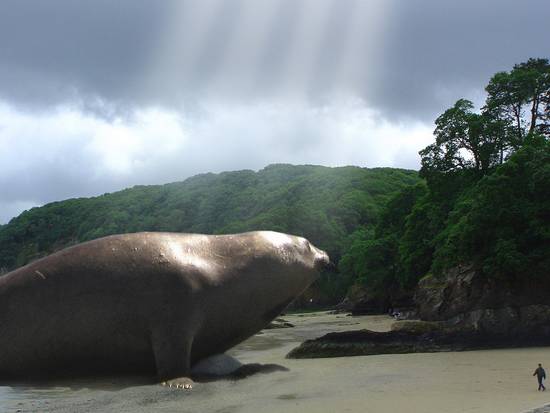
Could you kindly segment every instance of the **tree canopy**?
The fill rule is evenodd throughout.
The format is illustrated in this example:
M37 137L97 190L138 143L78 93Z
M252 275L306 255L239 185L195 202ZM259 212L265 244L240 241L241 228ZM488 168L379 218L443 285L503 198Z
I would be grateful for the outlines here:
M435 120L434 142L419 152L422 166L420 172L427 185L418 184L412 188L405 188L388 202L374 231L360 229L351 238L351 243L339 266L343 274L379 294L388 294L388 286L412 292L419 279L429 274L442 275L449 269L460 264L473 264L488 277L509 278L550 275L550 67L547 59L530 59L526 62L515 65L511 71L497 73L489 80L485 105L476 112L472 101L460 99Z
M525 137L536 132L543 134L550 134L550 65L548 59L532 58L526 62L518 64L509 72L499 72L492 77L486 88L488 94L484 111L496 118L505 121L510 125L513 132L509 143L516 151L523 144Z

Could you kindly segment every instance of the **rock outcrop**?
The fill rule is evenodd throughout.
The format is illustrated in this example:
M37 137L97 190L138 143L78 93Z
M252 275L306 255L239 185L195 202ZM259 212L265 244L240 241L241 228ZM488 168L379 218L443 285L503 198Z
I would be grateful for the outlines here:
M449 271L443 279L428 277L421 280L415 294L415 300L420 318L429 321L444 321L447 326L464 328L488 334L511 335L525 334L530 335L550 334L550 282L545 279L504 280L487 278L470 266L462 266Z
M274 329L287 328L291 328L295 326L291 323L281 318L277 318L274 320L263 329Z
M381 298L374 295L367 289L361 286L356 285L351 288L347 298L349 305L348 310L354 315L362 315L381 314L386 312L390 305L388 298Z
M289 353L289 358L309 358L423 352L454 351L532 346L550 346L550 280L541 278L497 279L485 277L472 266L461 266L449 271L443 278L427 277L421 280L415 294L415 300L421 321L402 321L394 323L390 332L376 332L365 330L331 333L316 339L307 341Z
M363 286L355 285L350 290L344 301L336 306L334 310L341 311L348 311L355 315L387 314L389 310L396 309L407 318L414 313L414 305L413 296L404 292L399 286L395 286L395 288L391 288L383 295L373 293Z
M489 334L476 330L453 327L446 327L443 323L411 321L406 321L387 332L378 332L363 330L329 333L319 338L306 341L291 351L286 357L291 358L316 358L369 355L438 352L475 350L495 348L505 348L529 346L550 346L550 334L541 334L532 337L523 335L495 334Z

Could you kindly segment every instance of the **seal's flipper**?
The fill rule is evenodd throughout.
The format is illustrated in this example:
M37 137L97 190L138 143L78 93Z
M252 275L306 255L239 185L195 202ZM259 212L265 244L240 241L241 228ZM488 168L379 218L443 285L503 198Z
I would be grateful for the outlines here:
M193 334L187 333L183 333L178 334L173 331L168 332L166 331L158 330L152 333L152 345L155 361L157 371L157 375L161 382L168 382L181 378L188 378L190 375L190 359L193 340Z
M172 388L189 390L192 389L192 388L194 384L193 380L188 377L180 377L172 379L161 382L161 385L166 386Z

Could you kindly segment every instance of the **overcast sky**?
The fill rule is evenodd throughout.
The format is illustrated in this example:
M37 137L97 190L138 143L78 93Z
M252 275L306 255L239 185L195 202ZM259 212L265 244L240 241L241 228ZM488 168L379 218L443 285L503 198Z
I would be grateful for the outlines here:
M419 168L418 151L431 142L434 119L462 96L482 105L485 85L491 75L533 57L550 57L550 1L546 0L261 0L97 0L85 2L70 0L1 0L0 5L0 225L27 208L70 197L98 195L138 184L155 184L181 180L198 173L242 169L260 169L270 163L377 166Z

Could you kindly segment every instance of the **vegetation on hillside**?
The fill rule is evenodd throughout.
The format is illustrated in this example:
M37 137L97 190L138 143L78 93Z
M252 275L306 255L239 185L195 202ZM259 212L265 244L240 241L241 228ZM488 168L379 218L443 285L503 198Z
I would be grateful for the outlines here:
M388 202L374 231L364 228L358 229L352 237L353 241L340 262L340 269L345 276L368 288L376 296L385 297L392 288L411 293L420 278L429 274L440 276L458 264L473 264L488 277L513 278L528 276L548 276L550 271L550 65L547 59L531 59L515 66L511 71L494 74L486 88L487 98L485 106L477 113L472 102L462 99L435 120L435 142L420 152L422 167L420 173L426 182L402 190Z
M318 246L328 251L332 258L337 262L342 253L347 236L359 227L368 226L376 222L380 210L389 197L396 191L419 181L418 174L413 171L386 168L368 169L356 167L332 168L317 166L271 165L258 172L243 171L198 175L181 182L158 186L139 186L99 197L67 200L32 209L11 220L9 224L0 228L0 268L11 269L72 244L112 234L143 231L164 231L206 233L231 233L262 229L279 231L305 236ZM339 280L327 279L331 290L345 291Z

